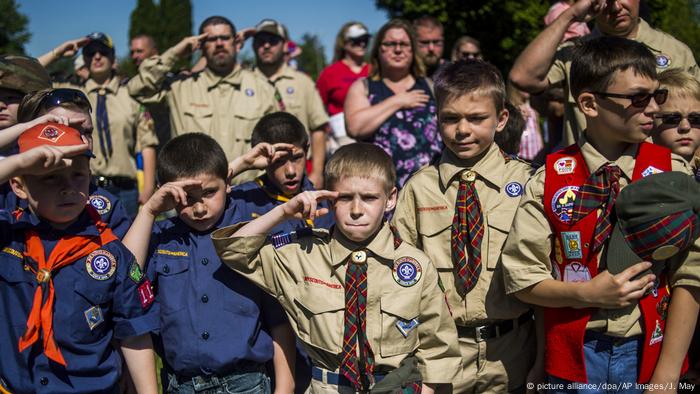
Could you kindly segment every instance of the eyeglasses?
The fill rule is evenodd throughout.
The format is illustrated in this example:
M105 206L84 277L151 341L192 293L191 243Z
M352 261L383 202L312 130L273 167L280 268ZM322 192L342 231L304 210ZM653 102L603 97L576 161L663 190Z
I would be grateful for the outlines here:
M77 105L81 109L91 112L91 106L87 98L84 93L75 89L62 88L58 89L55 89L51 91L41 99L38 107L47 111L55 107L61 106L61 104L70 103Z
M623 98L631 100L632 107L640 108L645 108L649 103L652 97L657 104L662 104L666 101L668 94L668 89L658 89L651 93L639 93L631 95L603 92L592 92L593 94L598 95L604 97Z
M364 36L360 37L354 38L349 38L347 41L351 46L356 47L366 47L368 44L370 39L369 36Z
M437 39L435 40L419 40L418 42L419 46L423 47L427 47L431 45L431 44L436 47L441 47L445 44L443 39Z
M223 35L211 36L212 35L208 36L202 41L209 42L215 42L219 40L223 41L227 41L232 39L233 38L232 35Z
M655 118L661 120L661 124L669 126L678 126L684 118L687 119L690 125L695 128L700 128L700 113L696 112L689 113L685 116L680 113L677 112L673 113L661 113L655 114Z
M459 54L460 58L464 60L471 59L478 59L481 55L481 53L479 52L460 52Z
M92 44L87 46L83 48L82 52L84 57L90 59L94 57L98 53L104 57L110 57L113 55L113 51L109 48L101 44L97 43L98 44Z
M402 41L389 41L385 42L381 43L382 48L387 49L398 48L396 49L402 50L407 48L409 49L411 48L411 44L410 42Z

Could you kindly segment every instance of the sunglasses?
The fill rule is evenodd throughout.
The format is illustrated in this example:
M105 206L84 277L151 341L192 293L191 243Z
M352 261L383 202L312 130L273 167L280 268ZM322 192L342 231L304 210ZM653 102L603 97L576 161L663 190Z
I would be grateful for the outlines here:
M363 36L361 37L353 38L349 38L348 41L352 47L365 47L368 45L370 38L367 36Z
M112 50L102 45L96 44L92 44L94 45L86 46L83 50L83 56L90 59L94 57L98 53L104 57L110 57L114 54Z
M38 107L47 111L55 107L61 106L61 104L71 103L86 111L91 112L91 106L87 98L84 93L75 89L61 88L59 89L54 89L41 99Z
M685 116L677 112L673 113L658 113L653 117L660 120L662 125L673 126L678 126L683 119L687 119L690 125L695 128L700 128L700 113L696 112L689 113Z
M261 46L267 43L268 44L272 46L278 45L279 43L283 42L283 38L277 35L261 33L256 36L255 36L254 40L256 45L260 45Z
M460 55L459 53L460 58L464 60L471 59L478 59L481 55L481 53L479 52L460 52Z
M608 97L630 99L633 107L640 108L646 108L652 98L658 104L662 104L666 101L668 94L668 89L658 89L651 93L639 93L631 95L603 92L590 92L593 94L603 97Z

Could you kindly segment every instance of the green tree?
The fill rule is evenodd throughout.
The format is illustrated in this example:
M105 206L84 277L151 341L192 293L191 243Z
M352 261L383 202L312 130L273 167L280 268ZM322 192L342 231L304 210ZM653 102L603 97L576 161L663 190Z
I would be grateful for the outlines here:
M301 53L297 58L300 70L308 74L313 80L317 79L320 73L327 64L324 55L324 48L318 36L313 34L305 33L302 37L301 42L299 45L302 51Z
M391 18L398 17L411 20L423 15L434 15L445 27L445 57L449 57L454 42L462 35L469 35L479 40L485 58L500 68L503 73L507 72L521 51L544 27L543 18L551 4L546 0L437 0L428 2L420 0L376 0L377 7L386 10Z
M24 45L30 40L31 34L27 31L28 17L18 11L18 6L14 0L0 0L0 54L25 54Z
M672 35L689 46L693 52L696 59L700 56L700 0L647 0L646 3L649 16L649 23L656 28L668 33Z

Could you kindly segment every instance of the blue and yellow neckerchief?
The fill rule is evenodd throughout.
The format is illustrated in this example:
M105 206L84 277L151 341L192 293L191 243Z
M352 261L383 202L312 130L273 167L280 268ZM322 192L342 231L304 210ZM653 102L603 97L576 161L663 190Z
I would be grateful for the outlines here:
M254 180L256 184L258 184L268 197L274 200L283 203L289 202L288 201L295 196L294 195L290 196L278 193L274 188L274 186L268 186L264 180L262 175ZM314 226L313 220L309 219L305 219L307 226L313 228ZM303 179L302 182L303 185Z

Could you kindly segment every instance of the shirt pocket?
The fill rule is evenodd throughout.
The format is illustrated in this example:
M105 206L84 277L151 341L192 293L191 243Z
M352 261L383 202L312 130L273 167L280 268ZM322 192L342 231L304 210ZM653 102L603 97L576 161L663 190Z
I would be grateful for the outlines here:
M298 321L300 339L309 344L337 355L341 350L342 334L345 304L343 290L333 290L317 288L310 285L304 285L295 301L300 315Z
M400 291L382 296L380 303L381 315L381 325L382 327L380 349L382 357L388 357L403 354L407 354L411 353L416 349L419 342L418 329L418 325L422 323L418 320L420 301L418 291Z
M72 310L71 314L71 338L78 343L94 343L102 340L112 328L111 313L111 304L113 301L113 280L99 281L90 279L89 281L76 281L74 287L74 302L69 306Z
M233 109L233 114L235 125L232 129L233 133L233 138L236 143L242 142L249 144L251 139L252 131L263 114L260 109L248 102L248 100L243 100L240 105L235 106Z
M487 259L486 266L489 270L494 270L498 263L505 242L511 227L513 219L515 214L513 210L507 211L499 211L488 214L488 224L487 228L488 234L488 242L486 245L482 245L482 256L486 256ZM488 251L483 249L488 246Z
M210 130L213 117L213 109L210 107L191 106L183 111L184 119L184 126L186 131L193 131L206 132Z
M11 285L19 285L23 283L30 285L35 279L35 274L24 269L24 265L22 260L13 256L4 259L2 263L2 267L0 270L0 278Z
M165 315L179 311L185 308L187 302L186 297L188 287L187 278L188 280L189 260L185 258L166 257L166 258L161 257L156 261L157 283L157 299L160 305L161 313Z
M419 222L417 230L423 250L430 254L430 251L451 250L451 230L454 213L446 209L442 211L434 212L419 213ZM453 264L450 258L444 261L432 261L436 268L441 269L453 269Z

